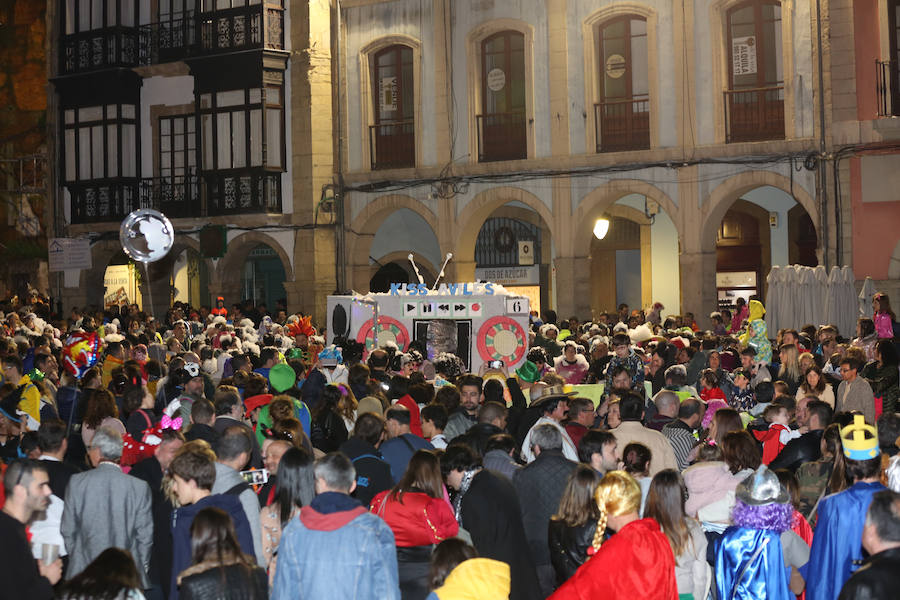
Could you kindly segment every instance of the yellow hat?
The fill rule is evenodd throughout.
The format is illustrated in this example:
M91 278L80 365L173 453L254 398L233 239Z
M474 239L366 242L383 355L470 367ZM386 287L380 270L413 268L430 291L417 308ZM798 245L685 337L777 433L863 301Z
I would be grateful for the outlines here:
M841 429L840 433L845 457L854 460L867 460L876 457L880 454L877 431L874 426L866 424L864 416L856 414L853 423Z

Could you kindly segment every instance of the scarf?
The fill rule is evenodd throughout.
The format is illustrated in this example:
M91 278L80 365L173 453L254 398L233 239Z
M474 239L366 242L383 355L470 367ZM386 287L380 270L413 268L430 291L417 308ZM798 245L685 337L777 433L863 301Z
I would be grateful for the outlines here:
M481 471L480 467L468 470L463 473L459 490L453 502L454 516L461 527L463 526L461 518L461 506L463 497L468 490L475 476Z

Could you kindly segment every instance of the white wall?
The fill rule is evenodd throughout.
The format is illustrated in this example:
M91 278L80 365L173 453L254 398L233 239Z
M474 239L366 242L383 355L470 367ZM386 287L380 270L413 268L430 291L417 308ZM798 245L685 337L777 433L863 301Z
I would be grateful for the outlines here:
M765 186L755 189L743 195L742 199L753 203L772 213L777 213L777 227L770 227L771 241L770 246L772 266L786 266L789 262L788 211L797 204L790 196L781 190L770 186ZM761 226L768 226L768 224L761 224Z
M378 260L385 256L394 252L414 253L423 257L439 270L442 262L442 257L437 238L426 221L411 209L398 209L389 216L382 224L374 237L369 253L371 258Z
M680 314L680 272L678 234L674 223L666 212L661 209L651 226L651 285L653 301L662 303L665 307L660 315ZM644 196L637 194L632 194L621 199L616 203L631 207L643 212L644 208Z

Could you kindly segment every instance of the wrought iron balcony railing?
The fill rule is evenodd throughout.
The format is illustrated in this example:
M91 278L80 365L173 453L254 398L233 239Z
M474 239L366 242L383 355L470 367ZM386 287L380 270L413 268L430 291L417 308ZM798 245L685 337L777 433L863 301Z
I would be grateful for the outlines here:
M610 100L595 104L595 119L596 149L597 153L650 149L650 120L649 97L644 95L628 99Z
M879 117L900 116L900 75L896 61L882 61L876 60L876 95Z
M376 124L369 127L369 133L371 164L373 170L381 169L415 167L415 129L413 120L397 122Z
M139 65L139 39L138 29L133 27L112 27L65 35L62 39L60 58L61 62L61 71L66 74L86 72L118 67L130 68Z
M121 220L132 211L139 208L154 208L173 218L200 217L204 214L200 193L200 179L194 175L148 178L116 178L66 183L70 196L71 219L73 224L86 224Z
M784 86L779 86L737 90L725 90L724 95L726 133L726 143L785 139L784 122Z
M204 180L208 215L226 214L267 213L280 213L282 209L281 188L281 173L257 168L208 172L202 175Z
M527 158L527 142L526 119L524 111L486 114L476 116L478 151L479 162L485 162L520 159Z
M140 60L142 65L157 64L181 60L187 57L196 44L197 22L192 13L188 13L186 17L140 26Z

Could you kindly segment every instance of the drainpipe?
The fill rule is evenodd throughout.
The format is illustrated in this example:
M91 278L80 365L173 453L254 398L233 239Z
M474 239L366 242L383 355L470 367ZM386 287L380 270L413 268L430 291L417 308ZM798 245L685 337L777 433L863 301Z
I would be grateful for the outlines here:
M820 142L819 147L820 152L818 173L820 182L821 203L820 208L821 213L820 218L822 235L823 259L827 270L829 266L827 243L828 238L827 219L827 174L824 164L826 153L826 113L824 96L825 92L822 32L821 0L816 0L817 34L818 81ZM840 218L839 209L836 201L835 210L836 239L835 244L836 249L835 264L840 264L841 260L840 251Z

